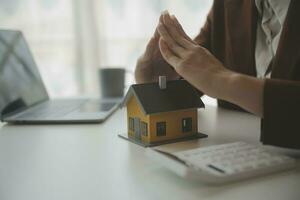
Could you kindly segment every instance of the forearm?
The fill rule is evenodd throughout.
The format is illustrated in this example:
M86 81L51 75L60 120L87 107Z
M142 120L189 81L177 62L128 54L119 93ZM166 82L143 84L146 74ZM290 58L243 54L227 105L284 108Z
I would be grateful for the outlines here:
M219 98L231 102L260 117L263 117L263 96L264 80L249 76L229 71L227 73L220 75L216 78L216 82L217 92L217 98Z

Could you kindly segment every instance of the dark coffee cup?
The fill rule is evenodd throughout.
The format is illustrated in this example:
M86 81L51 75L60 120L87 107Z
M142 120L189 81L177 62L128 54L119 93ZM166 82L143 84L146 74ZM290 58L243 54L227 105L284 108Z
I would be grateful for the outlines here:
M123 68L103 68L99 69L100 88L101 92L101 98L119 98L124 96L125 80L125 69Z

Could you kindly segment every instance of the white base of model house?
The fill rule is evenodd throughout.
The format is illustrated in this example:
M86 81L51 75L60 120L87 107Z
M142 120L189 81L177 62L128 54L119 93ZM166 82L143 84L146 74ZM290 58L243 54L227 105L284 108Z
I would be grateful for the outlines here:
M173 143L186 141L191 140L199 139L209 137L205 134L201 133L196 133L190 136L184 137L182 138L178 138L164 141L148 143L141 142L143 141L133 139L128 137L128 136L127 132L126 134L119 134L118 136L121 138L126 140L144 147L150 147L162 145L167 144Z

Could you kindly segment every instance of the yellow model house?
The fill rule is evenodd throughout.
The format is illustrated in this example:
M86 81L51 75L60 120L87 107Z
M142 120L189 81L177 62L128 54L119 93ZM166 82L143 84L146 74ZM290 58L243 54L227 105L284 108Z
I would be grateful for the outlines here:
M166 142L186 138L199 138L197 123L197 108L202 108L204 105L195 89L190 84L184 80L168 81L167 83L165 77L159 77L159 83L136 84L131 86L121 106L127 106L128 138L137 142L145 144L145 146L149 146ZM202 136L202 138L204 134L200 134Z

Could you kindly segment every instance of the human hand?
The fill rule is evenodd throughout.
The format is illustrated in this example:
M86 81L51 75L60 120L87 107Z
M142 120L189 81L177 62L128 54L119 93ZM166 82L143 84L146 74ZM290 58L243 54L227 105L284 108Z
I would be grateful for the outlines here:
M145 52L140 57L137 62L135 70L135 78L137 83L141 83L152 82L158 81L158 77L161 75L166 76L168 80L170 80L179 79L179 75L176 72L163 58L160 51L159 46L160 35L158 32L157 27L154 34L154 35L150 40L147 45ZM160 21L162 21L163 20L161 16Z
M198 89L208 95L217 98L225 100L238 105L247 110L263 118L263 90L265 82L264 80L234 72L226 69L222 63L206 49L197 44L186 35L177 19L173 16L171 16L167 13L164 13L158 27L158 31L160 35L159 43L159 47L163 57L175 70L178 74L184 78Z
M158 31L160 35L159 44L160 51L163 57L175 70L178 74L184 78L198 89L208 95L214 97L220 97L220 90L223 90L215 83L218 83L227 77L232 72L226 69L221 62L206 49L194 42L184 31L182 27L178 21L174 16L170 16L168 12L165 12L161 17L160 23L158 27Z

